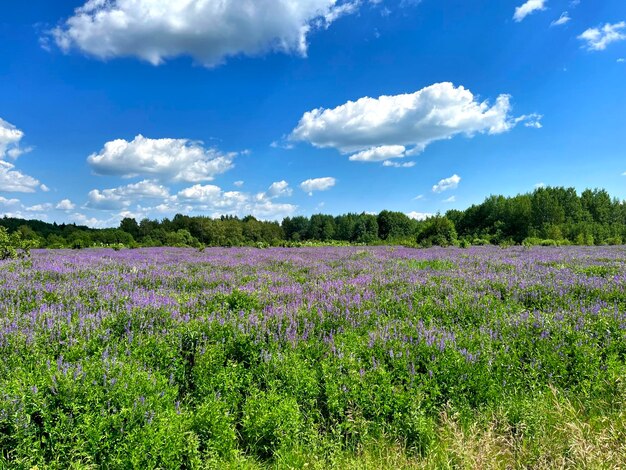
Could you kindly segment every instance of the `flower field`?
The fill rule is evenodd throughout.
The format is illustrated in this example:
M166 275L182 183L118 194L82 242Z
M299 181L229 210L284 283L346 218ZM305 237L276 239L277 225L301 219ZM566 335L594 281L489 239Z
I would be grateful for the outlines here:
M34 251L31 260L0 263L0 468L283 468L401 468L621 467L626 453L626 247L497 248L493 247L412 249L397 247L335 247L331 248L211 249L203 250L165 248L126 250Z

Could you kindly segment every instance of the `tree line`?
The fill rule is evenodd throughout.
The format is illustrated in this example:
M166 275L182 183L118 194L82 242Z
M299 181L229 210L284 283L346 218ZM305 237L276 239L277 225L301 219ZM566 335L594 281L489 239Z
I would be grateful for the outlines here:
M15 240L29 241L29 246L48 248L81 248L102 246L119 247L162 246L200 247L209 246L296 246L309 243L400 244L411 246L453 245L462 246L489 244L510 245L516 244L545 245L577 244L581 245L620 244L626 242L626 202L610 196L605 189L585 190L579 195L574 188L547 187L513 197L489 196L481 204L473 205L465 210L450 210L421 221L412 219L402 212L384 210L378 214L354 213L339 215L315 214L309 217L304 216L286 217L280 222L261 221L251 216L244 217L226 216L215 218L177 214L171 219L158 220L125 218L117 228L94 229L73 224L60 224L4 217L0 223Z

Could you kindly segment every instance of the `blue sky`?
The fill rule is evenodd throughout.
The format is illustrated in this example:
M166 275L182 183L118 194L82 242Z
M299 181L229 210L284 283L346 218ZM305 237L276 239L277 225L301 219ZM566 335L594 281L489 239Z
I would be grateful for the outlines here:
M572 186L578 189L602 187L621 199L626 198L626 4L623 0L421 0L121 0L31 1L4 4L0 29L0 214L101 226L116 226L124 216L162 218L180 212L194 215L253 214L262 219L279 219L287 215L396 210L418 217L452 208L465 208L491 194L512 195L533 190L538 184Z

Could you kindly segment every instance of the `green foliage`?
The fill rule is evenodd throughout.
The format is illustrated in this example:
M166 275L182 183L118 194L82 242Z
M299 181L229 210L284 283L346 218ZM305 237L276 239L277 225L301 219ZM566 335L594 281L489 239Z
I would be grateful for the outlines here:
M22 232L17 231L10 235L5 227L0 226L0 260L23 258L30 257L30 249L38 247L38 241L35 239L24 239L22 236Z
M424 226L417 237L417 242L421 245L425 247L436 245L441 246L451 246L457 244L457 233L453 223L446 216L436 216L427 220Z
M291 446L300 441L304 426L304 421L295 397L269 390L264 392L255 391L248 397L243 408L242 419L242 436L248 444L248 451L266 460L276 454L281 448Z
M623 467L626 429L626 351L622 311L626 304L622 283L625 266L623 248L536 250L488 247L472 250L417 250L394 248L294 250L283 258L253 249L217 250L220 260L209 264L198 250L153 250L137 273L138 252L106 253L101 264L94 266L91 253L36 253L31 263L9 263L3 278L0 354L0 468L399 468L426 467L540 468L561 461L578 468ZM172 252L185 259L172 263Z

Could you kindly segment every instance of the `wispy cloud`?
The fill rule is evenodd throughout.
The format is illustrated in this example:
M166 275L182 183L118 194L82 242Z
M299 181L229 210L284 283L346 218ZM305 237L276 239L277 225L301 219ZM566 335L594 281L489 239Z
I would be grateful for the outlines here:
M432 191L436 193L440 193L452 189L456 189L461 181L461 176L455 174L450 177L440 180L437 184L433 186Z
M626 39L626 35L623 31L626 27L626 21L621 21L621 22L613 24L608 23L603 26L594 28L589 28L577 37L586 43L584 45L589 51L597 51L604 50L609 44Z
M546 0L528 0L523 4L515 9L515 12L513 17L516 22L520 22L524 20L527 16L537 11L540 11L545 9Z
M571 17L569 15L567 11L564 11L557 20L555 20L551 23L551 27L564 25L570 21L571 21Z

